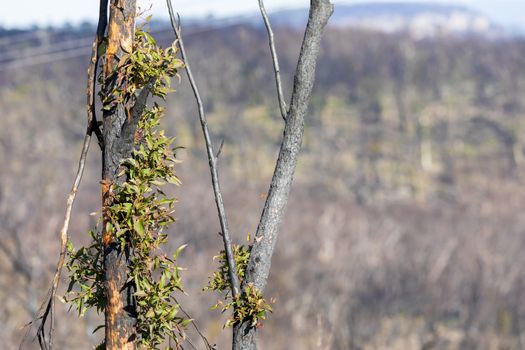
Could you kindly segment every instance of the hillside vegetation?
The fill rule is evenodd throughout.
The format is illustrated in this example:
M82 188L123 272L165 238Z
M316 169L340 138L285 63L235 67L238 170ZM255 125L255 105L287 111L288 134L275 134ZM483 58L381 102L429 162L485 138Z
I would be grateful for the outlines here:
M267 296L276 298L275 312L261 331L261 349L287 349L290 342L312 349L514 349L525 347L525 280L522 272L525 268L525 218L521 213L525 203L525 41L518 39L489 40L477 37L439 37L417 40L402 34L383 34L369 31L331 28L325 35L314 95L306 127L306 139L279 248L276 253ZM34 315L45 292L58 250L57 234L67 192L73 177L85 125L85 75L89 49L85 56L0 71L0 237L0 339L8 349L17 348L25 324ZM225 197L235 238L240 241L253 232L264 201L263 194L270 179L283 124L275 99L275 86L265 33L245 24L216 30L201 30L186 37L187 50L204 97L216 145L225 140L220 162ZM180 146L178 172L183 184L172 191L179 200L173 232L173 246L190 243L181 260L188 297L181 300L212 342L225 349L227 332L220 332L225 317L209 309L215 297L201 292L212 269L212 258L220 248L219 230L194 100L184 78L167 104L166 128ZM75 243L87 242L86 230L94 224L91 213L99 207L100 160L92 153L74 212L71 232ZM86 349L101 336L90 332L101 320L91 313L79 322L63 305L59 317L58 349ZM288 92L302 32L279 27L277 35L285 88ZM67 34L90 37L90 28ZM172 39L163 34L164 45Z

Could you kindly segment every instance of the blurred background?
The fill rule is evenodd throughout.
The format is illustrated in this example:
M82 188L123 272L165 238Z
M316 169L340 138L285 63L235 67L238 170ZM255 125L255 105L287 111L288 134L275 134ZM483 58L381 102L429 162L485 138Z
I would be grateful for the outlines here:
M525 190L525 3L521 0L467 0L448 3L432 0L417 2L336 2L336 10L323 41L315 89L307 120L304 144L266 295L276 299L275 310L260 332L262 349L339 349L525 349ZM98 1L6 1L0 14L0 301L0 338L3 349L15 349L48 289L58 254L58 236L67 194L73 181L85 128L86 73L98 9ZM183 19L186 47L204 98L215 143L225 140L219 166L231 228L238 243L256 230L284 126L276 102L275 84L266 35L254 1L173 1ZM214 268L212 258L222 247L195 103L184 76L167 102L164 126L183 148L178 169L183 185L172 191L179 200L175 223L171 230L171 249L188 242L182 261L187 296L180 299L212 343L227 349L231 331L221 329L226 317L209 309L219 296L201 292ZM277 40L286 91L290 91L309 4L308 0L267 1ZM70 232L75 245L87 243L87 230L96 224L96 217L88 215L99 210L100 152L93 141L86 172L75 206ZM94 312L81 319L58 303L58 349L90 349L102 336L91 332L102 320ZM150 30L162 45L170 45L174 37L168 26L164 1L138 1L154 15Z

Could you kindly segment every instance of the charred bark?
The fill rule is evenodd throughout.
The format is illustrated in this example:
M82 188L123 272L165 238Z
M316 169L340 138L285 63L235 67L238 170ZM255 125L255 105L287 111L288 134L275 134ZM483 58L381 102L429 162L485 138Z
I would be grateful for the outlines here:
M106 305L105 306L105 348L109 350L136 349L136 310L133 299L134 288L132 284L127 282L127 271L129 252L120 248L112 234L106 231L107 216L104 215L103 231ZM131 118L125 106L120 104L103 114L103 133L104 143L102 173L102 196L103 208L110 206L112 201L112 189L114 185L124 180L118 178L118 171L122 161L130 156L133 149L133 136L139 118ZM135 26L136 6L136 0L111 0L106 53L106 59L104 67L104 74L107 84L117 84L118 67L121 57L132 52ZM124 80L119 84L125 84Z

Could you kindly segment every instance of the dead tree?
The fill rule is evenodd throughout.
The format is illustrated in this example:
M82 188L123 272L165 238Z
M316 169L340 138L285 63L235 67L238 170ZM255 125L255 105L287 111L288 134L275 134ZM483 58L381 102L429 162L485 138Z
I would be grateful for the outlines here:
M279 106L285 125L278 158L264 208L261 216L243 284L239 286L231 240L219 182L217 166L217 155L214 151L201 97L197 88L185 50L180 26L175 17L169 0L167 0L173 27L181 49L181 55L186 64L186 71L198 105L201 125L204 135L215 197L229 271L232 297L245 292L245 288L250 284L262 292L266 286L270 270L272 256L276 245L281 225L285 212L304 133L304 122L315 79L315 68L319 52L322 33L333 11L333 6L329 0L311 0L309 16L295 75L293 90L289 109L284 101L278 60L273 32L264 5L263 0L259 0L259 5L269 38L269 42L274 68ZM256 328L247 320L234 325L232 349L237 350L256 349Z
M276 244L287 204L291 186L302 142L304 131L304 120L310 100L315 78L315 68L319 52L322 33L333 11L333 6L329 0L311 0L310 13L295 75L290 105L286 115L284 132L276 165L261 218L257 229L255 242L251 252L244 284L253 283L259 290L263 291L266 285L270 270L271 260ZM234 327L233 349L256 349L255 339L256 329L245 322ZM270 45L273 46L272 37L270 33ZM261 9L264 9L260 0ZM277 73L275 78L279 79Z
M102 131L97 120L94 106L98 67L100 56L104 52L102 95L105 91L126 90L126 81L119 70L120 64L132 53L135 28L136 0L109 0L109 21L107 20L108 0L100 0L100 17L88 72L87 106L88 118L87 129L76 178L67 201L66 212L61 233L61 247L60 256L52 286L38 318L40 324L38 332L41 349L53 349L54 315L54 304L66 253L68 230L72 207L82 176L92 133L96 133L102 152L102 226L101 239L104 251L103 257L105 304L105 350L135 349L137 337L137 312L134 302L134 285L128 282L129 247L122 247L106 223L110 223L108 210L113 200L113 188L125 181L118 173L120 166L133 153L135 132L150 92L148 83L136 96L132 103L117 103L103 110ZM302 141L305 117L315 78L315 67L319 51L322 32L334 9L329 0L311 0L310 13L296 72L290 107L286 106L283 96L279 65L272 30L262 0L258 1L269 36L270 47L274 65L280 110L285 123L283 138L275 170L257 232L245 278L241 285L238 277L218 178L217 159L220 152L214 153L201 99L197 89L187 60L181 35L168 0L173 27L178 38L182 57L186 62L188 75L199 106L200 121L205 137L213 185L228 264L232 296L237 297L244 293L249 283L262 292L265 288L269 273L271 260L286 207ZM233 349L255 349L255 327L248 321L235 324L233 344Z

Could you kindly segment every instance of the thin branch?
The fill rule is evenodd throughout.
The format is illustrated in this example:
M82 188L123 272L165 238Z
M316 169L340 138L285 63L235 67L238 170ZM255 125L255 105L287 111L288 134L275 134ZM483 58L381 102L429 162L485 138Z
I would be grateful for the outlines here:
M99 58L98 48L103 39L104 34L107 24L107 8L108 0L100 0L100 14L96 37L93 43L90 65L88 69L87 98L87 128L80 157L76 176L71 190L67 198L65 217L60 232L60 253L55 273L50 290L39 311L39 316L35 319L40 321L37 333L40 348L44 350L52 350L53 348L55 325L55 306L56 294L58 289L67 251L67 244L69 240L68 230L73 206L77 192L81 182L89 149L92 134L94 131L99 139L99 143L103 148L102 143L101 135L96 118L94 107L94 97L96 68ZM46 323L49 318L49 328L46 341Z
M222 151L224 144L224 143L225 142L223 138L222 140L218 150L216 154L216 158L218 159Z
M278 57L275 46L275 42L274 35L267 12L266 11L263 0L259 0L259 6L264 22L268 35L270 49L272 57L274 69L277 91L279 104L282 117L285 121L288 113L286 103L284 99L280 73L280 69Z
M90 121L91 129L95 134L98 140L99 145L102 151L104 146L104 139L96 116L95 107L95 93L96 89L98 64L100 57L99 47L103 42L107 25L107 14L108 0L100 0L99 19L99 23L98 21L96 36L92 45L91 60L88 69L87 96L87 105L88 121Z
M178 304L179 308L190 321L193 326L204 343L206 347L206 349L211 350L213 349L207 338L204 335L198 326L195 321L189 314L189 313L184 310L180 302L174 297L172 297L176 304Z
M61 274L64 264L67 251L68 231L73 204L83 175L86 160L91 138L91 133L87 132L85 137L78 168L74 183L70 192L67 198L65 217L60 233L60 254L52 284L47 297L41 308L41 314L37 319L41 319L37 334L41 349L53 349L55 299L60 280ZM46 339L45 327L48 317L50 322L47 342Z
M180 21L176 19L171 2L171 0L166 0L170 17L172 27L180 49L182 58L185 63L187 75L192 89L197 102L200 121L205 141L212 181L212 183L222 234L225 251L229 269L229 274L232 290L232 294L235 299L240 295L240 285L233 253L232 243L227 221L226 213L223 201L219 180L217 165L217 159L213 147L201 97L190 67L189 61L187 57L181 32Z
M131 120L130 124L137 124L144 111L146 107L148 97L154 84L156 79L151 78L148 82L142 89L136 98L135 104L133 106L131 110Z
M123 149L127 149L124 154L124 158L130 157L132 152L134 141L134 136L136 132L139 121L144 111L147 106L147 100L150 94L150 92L156 80L152 78L141 90L137 96L134 104L129 113L129 117L125 120L121 128L121 133L119 137L122 141Z

